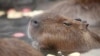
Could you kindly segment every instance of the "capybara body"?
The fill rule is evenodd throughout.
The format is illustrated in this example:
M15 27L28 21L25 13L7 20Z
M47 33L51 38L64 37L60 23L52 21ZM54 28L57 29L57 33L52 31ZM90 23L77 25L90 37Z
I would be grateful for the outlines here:
M52 12L60 14L74 19L75 18L80 18L87 21L91 27L92 26L99 25L100 21L100 6L99 8L100 4L100 0L67 0L63 1L62 2L60 1L59 3L54 5L49 11Z
M66 17L73 18L71 19L79 18L88 22L89 24L89 29L100 36L100 6L99 8L100 4L100 0L63 0L65 1L61 1L56 4L48 10L47 11L47 12L51 12L56 13L62 15Z
M34 38L32 39L36 39L39 43L40 48L45 49L52 50L61 51L66 53L75 52L77 51L82 52L87 51L91 49L98 48L100 47L100 37L94 33L88 30L88 24L85 22L81 22L80 20L76 20L67 18L62 15L63 16L53 13L45 13L40 15L39 15L35 17L30 21L29 25L29 29L30 35Z
M3 38L5 39L0 39L0 56L43 56L42 53L35 49L31 46L25 42L21 40L12 38Z

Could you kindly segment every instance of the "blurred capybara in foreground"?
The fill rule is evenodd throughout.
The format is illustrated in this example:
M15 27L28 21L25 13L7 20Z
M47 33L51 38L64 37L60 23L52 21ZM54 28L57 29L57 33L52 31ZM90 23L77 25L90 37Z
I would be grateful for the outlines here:
M42 53L32 47L28 44L21 40L16 39L12 38L3 38L5 39L0 39L0 56L44 56L41 54Z
M60 51L64 52L63 51L67 53L74 52L78 51L81 52L87 51L91 49L98 48L100 47L100 37L94 33L88 30L88 24L80 19L70 19L63 16L52 13L45 13L41 15L39 15L37 16L32 19L29 23L29 29L28 29L30 34L32 38L37 40L39 43L40 48L42 49L55 50Z

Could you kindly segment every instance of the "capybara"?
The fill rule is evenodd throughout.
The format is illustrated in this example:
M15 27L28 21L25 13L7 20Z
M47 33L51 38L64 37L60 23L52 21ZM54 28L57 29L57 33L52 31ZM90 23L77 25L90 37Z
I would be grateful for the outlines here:
M33 48L32 46L21 40L12 38L3 38L1 39L0 40L0 56L43 56L41 52Z
M47 12L51 12L56 13L62 15L66 17L66 16L72 18L72 19L79 18L83 20L86 20L89 24L89 29L100 36L100 0L63 0L59 2L47 10Z
M53 7L48 10L46 11L50 13L54 13L54 14L46 14L37 16L35 20L39 20L38 21L34 21L35 24L31 24L30 26L31 30L29 29L31 33L31 36L35 38L37 38L37 40L39 39L41 47L48 48L56 49L58 48L58 50L61 49L62 46L62 50L65 46L66 47L65 50L68 49L66 50L70 50L71 48L72 52L74 48L80 51L82 51L90 49L93 47L94 49L94 46L97 47L95 46L99 47L99 43L95 43L100 41L100 39L98 35L100 34L100 18L99 20L100 16L100 0L64 0L62 1L61 1L53 6ZM86 34L79 34L80 31L79 28L72 30L74 31L70 30L71 28L68 29L69 32L70 31L75 32L75 35L74 33L72 34L68 32L66 34L63 32L64 30L66 33L66 29L65 31L62 26L61 27L61 28L59 31L58 28L59 30L60 26L59 27L54 25L57 25L53 23L55 22L53 21L55 21L58 19L54 20L54 18L52 17L56 14L55 13L58 14L58 16L54 17L57 18L59 18L59 15L61 16L62 16L74 19L79 18L83 20L87 21L87 22L89 25L89 30L87 29L85 33ZM72 36L74 38L68 38L67 36L67 38L71 40L66 40L65 43L67 44L65 44L63 43L64 41L62 40L64 36L65 38L66 36L64 35L71 35L70 37ZM81 40L83 39L79 40L81 38L75 38L76 35L77 37L79 36L86 40L87 41ZM50 18L50 19L44 21L43 19L47 19L45 18ZM67 49L66 45L69 47ZM51 21L51 17L53 20ZM59 44L55 44L55 43L59 43ZM60 47L59 49L58 47L59 45ZM47 23L50 23L50 25L48 24ZM83 29L82 32L84 32ZM46 32L46 34L43 33ZM77 42L74 41L77 40ZM59 42L60 42L62 43L60 44ZM91 32L93 31L94 33ZM61 40L60 41L59 41L57 40ZM46 23L44 22L46 21ZM60 30L61 30L62 30L61 32ZM78 41L78 45L77 43ZM80 47L80 49L78 48ZM61 23L61 20L60 21ZM42 21L42 24L41 22ZM56 30L53 30L54 29ZM68 44L69 43L71 44ZM84 44L81 44L82 43ZM79 45L80 43L80 46ZM70 47L71 46L73 47Z
M61 3L61 1L54 5L49 11L52 12L60 14L74 19L75 18L79 18L85 20L90 24L88 25L93 25L91 26L96 25L100 23L100 6L99 8L100 4L100 0L65 0L63 1Z
M46 13L39 15L31 19L31 21L29 23L29 30L28 28L30 36L34 39L38 41L36 42L39 42L39 45L41 49L48 50L46 49L50 50L54 50L61 51L67 53L74 52L78 51L76 52L83 52L87 51L91 49L99 48L100 46L100 37L96 34L92 32L88 29L88 25L87 22L80 19L76 19L78 18L74 19L76 20L68 18L62 15L59 15L55 13Z

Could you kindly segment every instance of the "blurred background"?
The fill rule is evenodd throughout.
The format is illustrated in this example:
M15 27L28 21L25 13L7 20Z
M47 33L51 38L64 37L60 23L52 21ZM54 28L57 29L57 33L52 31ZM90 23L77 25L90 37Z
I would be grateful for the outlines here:
M27 15L27 13L31 13L32 14L31 12L35 11L38 10L36 11L41 10L46 10L50 8L51 6L60 1L61 0L0 0L0 38L9 38L13 37L14 38L18 38L24 40L30 44L31 44L31 42L32 40L28 38L27 33L27 26L30 19L29 20L29 15Z

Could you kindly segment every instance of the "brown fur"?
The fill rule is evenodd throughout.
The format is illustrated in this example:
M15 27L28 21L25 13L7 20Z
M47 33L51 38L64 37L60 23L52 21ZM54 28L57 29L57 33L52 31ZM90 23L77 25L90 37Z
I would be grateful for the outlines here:
M77 3L83 4L87 4L98 3L100 4L100 0L76 0Z
M38 51L32 47L28 44L23 41L16 39L11 38L13 39L8 38L10 39L6 38L3 38L5 39L0 39L0 56L44 56L41 54L42 53Z
M41 48L53 50L64 51L69 53L70 52L79 51L84 52L82 51L87 51L94 48L99 48L100 46L100 37L97 35L89 31L87 27L87 24L82 22L67 18L63 16L52 13L46 13L41 15L40 15L31 20L30 25L29 32L31 32L31 36L39 42ZM69 25L66 25L67 24Z
M63 15L68 17L71 18L75 19L76 18L80 18L87 21L89 24L93 26L94 25L96 25L100 23L100 6L99 8L100 4L100 0L67 0L60 2L54 6L49 10L49 12L51 12ZM47 12L48 12L48 11L47 11Z
M62 15L66 17L73 18L74 19L79 18L88 22L86 23L89 23L89 29L94 32L100 36L99 33L100 35L100 0L66 0L61 2L60 2L54 5L51 9L47 10L47 12L51 12L56 13Z
M39 42L42 48L50 48L58 50L62 50L62 51L64 50L69 52L72 51L84 51L94 48L100 47L100 37L98 36L100 34L100 23L99 25L100 21L100 0L67 0L60 2L54 5L51 9L47 10L47 12L46 13L50 13L52 14L45 14L44 12L44 14L37 16L35 20L38 20L39 21L39 25L36 24L34 29L34 23L32 27L32 24L30 28L31 35L32 37L36 37L36 38ZM78 24L72 22L73 24L77 24L67 28L65 28L67 27L61 24L63 24L62 22L67 20L61 20L63 19L67 19L66 17L74 19L79 18L88 22L86 23L89 23L89 30L83 27L79 27L82 26L79 22L79 26L75 26L77 25L78 25ZM82 30L79 28L82 28L86 30ZM94 33L91 32L93 31ZM67 22L69 22L68 20ZM95 34L99 34L97 35ZM43 23L40 23L41 22ZM89 31L90 30L92 31Z

